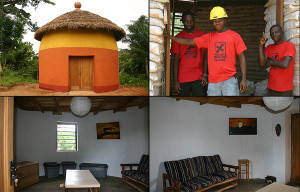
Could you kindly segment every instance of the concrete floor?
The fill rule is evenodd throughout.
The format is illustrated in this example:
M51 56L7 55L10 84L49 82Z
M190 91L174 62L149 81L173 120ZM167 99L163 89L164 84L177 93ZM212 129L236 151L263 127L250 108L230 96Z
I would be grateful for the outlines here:
M40 179L39 183L33 185L27 188L20 191L21 192L64 192L64 188L59 188L60 184L63 184L65 180L63 176L59 176L61 177L50 179L45 178L47 177L40 177ZM121 178L109 176L107 178L103 179L97 179L101 185L99 192L136 192L138 191L134 189L130 186L126 184L122 184ZM251 179L248 184L246 181L242 181L239 185L238 188L233 188L225 191L228 192L254 192L266 186L268 184L266 184L264 179ZM225 185L221 186L218 186L206 191L207 192L214 192L224 187ZM85 189L73 189L69 191L72 192L87 192L87 190ZM146 192L146 188L142 186L140 187L143 188Z
M62 175L57 178L47 179L49 178L44 177L40 177L40 179L39 183L33 185L20 191L21 192L64 192L64 188L60 188L60 184L64 184L65 180L64 175L63 177ZM109 176L107 178L103 179L97 179L101 185L100 190L98 188L98 192L136 192L137 190L126 184L122 184L122 182L121 178ZM69 190L69 192L87 192L87 189L71 189L73 190ZM142 188L145 189L146 191L146 188Z

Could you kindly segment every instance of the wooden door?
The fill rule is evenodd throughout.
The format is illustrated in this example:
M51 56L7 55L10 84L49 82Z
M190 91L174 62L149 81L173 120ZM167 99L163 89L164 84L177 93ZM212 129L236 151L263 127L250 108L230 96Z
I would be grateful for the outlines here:
M69 86L70 91L86 91L93 90L93 56L70 56L69 59L69 71L70 75Z
M13 112L14 98L12 97L0 97L0 192L14 192L14 186L10 184L11 180L10 173L10 161L13 160Z
M300 154L299 156L300 150L300 114L292 114L292 128L291 132L292 138L291 137L292 144L291 149L292 147L291 158L292 156L291 169L291 183L295 183L299 184L300 182Z

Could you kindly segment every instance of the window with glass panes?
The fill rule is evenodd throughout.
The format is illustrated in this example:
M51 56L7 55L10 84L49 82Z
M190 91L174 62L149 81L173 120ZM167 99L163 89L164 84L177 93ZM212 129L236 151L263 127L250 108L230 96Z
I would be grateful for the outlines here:
M73 152L78 150L77 144L77 123L71 122L57 122L57 152Z

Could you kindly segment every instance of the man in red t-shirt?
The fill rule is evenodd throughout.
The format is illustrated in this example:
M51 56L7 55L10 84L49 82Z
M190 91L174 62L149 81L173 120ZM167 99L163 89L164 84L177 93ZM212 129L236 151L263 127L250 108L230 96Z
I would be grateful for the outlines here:
M267 46L263 52L263 47L266 42L267 38L263 35L260 39L259 48L259 63L262 68L266 64L270 69L268 85L268 96L292 96L293 85L294 69L294 60L296 51L294 43L283 41L283 34L282 29L280 25L273 25L270 29L270 34L271 38L275 43Z
M192 96L206 96L206 90L207 74L205 75L204 69L207 73L207 59L206 54L204 57L204 49L199 49L195 46L188 46L179 44L172 40L172 46L170 52L174 54L173 60L174 62L174 86L176 91L182 96L190 96L192 92ZM190 11L185 11L182 15L182 22L184 26L184 30L177 34L176 38L177 37L192 39L206 34L202 31L198 30L194 28L194 14ZM204 62L206 64L204 67Z
M215 31L193 39L182 38L171 36L164 31L164 35L177 42L184 45L193 46L197 46L199 50L199 48L208 48L208 90L207 92L208 96L239 96L238 80L236 76L236 57L239 56L239 61L240 67L242 74L242 79L240 85L241 93L245 92L247 88L246 77L246 62L245 57L243 52L247 49L242 39L239 34L235 32L230 30L225 26L226 22L227 14L224 8L217 6L212 9L210 13L210 20L212 20Z

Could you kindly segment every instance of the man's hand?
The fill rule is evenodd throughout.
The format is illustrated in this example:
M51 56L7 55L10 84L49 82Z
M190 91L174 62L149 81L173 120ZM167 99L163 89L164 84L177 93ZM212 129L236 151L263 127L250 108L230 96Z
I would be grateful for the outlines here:
M167 30L166 26L163 32L163 35L167 38L170 36L167 31Z
M247 89L247 84L246 79L243 78L240 84L240 89L241 93L244 93Z
M207 84L207 75L203 75L201 84L202 86L206 86Z
M267 39L267 38L264 33L263 31L261 38L260 36L260 45L262 46L266 43Z
M177 92L178 93L180 93L181 90L180 85L178 81L175 81L174 85L175 89Z

